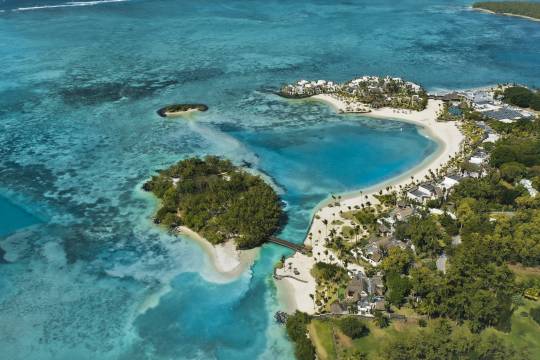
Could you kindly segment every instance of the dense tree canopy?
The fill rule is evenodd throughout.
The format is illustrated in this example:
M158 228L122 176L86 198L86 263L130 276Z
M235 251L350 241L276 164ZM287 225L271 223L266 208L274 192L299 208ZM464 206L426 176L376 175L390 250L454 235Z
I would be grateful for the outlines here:
M161 201L161 206L155 217L156 222L169 226L185 225L200 234L215 245L233 238L239 248L245 249L259 246L271 235L278 230L283 217L282 204L274 190L259 177L248 173L234 166L230 161L211 156L202 159L192 158L184 160L160 172L144 185L144 189L153 192Z
M536 101L540 96L537 92L524 87L516 86L512 86L514 87L509 87L505 89L503 94L504 96L504 100L509 103L523 108L528 108L531 104L532 101ZM537 6L540 12L540 5ZM539 110L540 109L534 109Z
M398 247L393 247L388 250L388 256L384 257L379 267L387 273L407 274L414 260L414 255L411 250L407 248L404 250Z
M423 217L411 217L408 222L398 224L396 231L396 237L401 240L405 240L410 239L414 245L417 253L432 254L438 254L443 250L450 241L449 237L442 226L437 222L433 216L425 216Z
M301 360L311 360L315 359L315 349L311 342L307 336L307 326L310 322L311 318L308 314L297 311L288 317L286 325L287 334L294 343L296 359Z
M521 137L516 137L512 136L496 143L495 147L491 154L490 161L491 165L498 167L505 163L514 162L520 163L528 167L536 165L540 165L540 139L534 138L527 139L527 141Z
M386 299L389 303L398 307L404 303L410 291L411 286L409 278L403 275L396 273L388 273L385 277L385 282L387 289L385 296Z
M489 238L477 236L469 239L457 248L450 260L450 264L446 274L431 271L425 267L416 268L411 271L411 285L413 294L422 298L416 307L419 312L432 316L447 316L460 322L467 320L471 329L477 332L488 326L497 326L504 328L508 325L506 322L511 314L511 297L515 290L513 275L505 265L500 263L500 259Z
M530 358L525 349L516 349L506 344L500 337L490 334L484 334L480 335L472 334L462 327L454 328L447 321L441 320L432 327L402 336L393 337L380 351L380 358L390 360L406 360L413 359L436 360L466 359L477 360L525 360Z
M320 262L316 262L312 270L313 276L319 281L329 281L334 282L343 281L348 279L347 271L342 267L337 265L326 263Z

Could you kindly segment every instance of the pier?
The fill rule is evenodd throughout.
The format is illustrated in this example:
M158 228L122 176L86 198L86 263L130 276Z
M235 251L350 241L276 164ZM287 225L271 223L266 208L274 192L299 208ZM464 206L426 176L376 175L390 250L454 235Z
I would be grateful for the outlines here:
M307 254L308 250L302 245L296 244L273 236L269 238L268 242L276 244L281 246L286 247L295 251L297 251L303 254Z

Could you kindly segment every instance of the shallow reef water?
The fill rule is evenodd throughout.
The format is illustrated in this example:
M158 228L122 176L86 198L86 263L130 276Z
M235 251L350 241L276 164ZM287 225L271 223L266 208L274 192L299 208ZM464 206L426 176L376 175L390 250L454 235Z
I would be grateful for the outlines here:
M7 0L0 2L0 198L0 326L0 358L15 359L292 359L292 346L272 316L280 306L271 276L274 263L289 251L266 244L253 268L232 282L221 283L200 248L188 239L171 235L151 224L156 201L139 187L154 172L190 155L216 154L249 164L274 182L288 206L289 223L279 236L301 243L316 205L330 194L369 186L408 170L438 149L436 144L411 124L340 115L321 103L280 99L274 93L281 84L303 78L342 81L365 74L401 76L433 90L476 87L501 82L516 82L540 86L540 34L537 23L473 12L465 1L323 1L113 0L71 2L54 0ZM160 119L155 110L176 102L208 104L209 110L187 119Z

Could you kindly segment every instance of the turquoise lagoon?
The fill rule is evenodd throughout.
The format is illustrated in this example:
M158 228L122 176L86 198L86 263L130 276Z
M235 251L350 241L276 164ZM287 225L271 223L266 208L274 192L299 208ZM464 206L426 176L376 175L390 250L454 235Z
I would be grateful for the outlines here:
M289 223L280 235L292 241L302 242L315 206L329 194L369 186L410 169L438 148L413 125L337 114L323 104L282 100L272 94L281 84L301 78L345 80L361 74L388 74L406 77L431 89L475 87L505 81L540 85L540 33L537 23L472 12L465 1L281 1L93 1L85 4L43 0L5 0L0 5L0 188L26 200L15 207L1 198L0 244L10 262L0 265L0 345L5 359L291 359L293 351L282 330L271 318L280 305L271 278L272 265L287 250L265 245L255 266L233 282L222 283L201 250L190 239L176 238L154 227L151 222L155 201L139 187L154 171L189 155L223 154L239 163L245 161L274 180L288 206ZM210 110L191 121L161 119L155 113L156 108L175 101L208 103ZM31 227L36 208L46 219Z

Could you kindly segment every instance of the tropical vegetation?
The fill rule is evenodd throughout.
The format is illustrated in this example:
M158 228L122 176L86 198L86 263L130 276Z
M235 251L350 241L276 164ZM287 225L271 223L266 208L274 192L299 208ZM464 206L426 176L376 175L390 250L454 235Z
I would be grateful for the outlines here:
M505 123L478 117L502 137L495 143L482 143L481 137L474 142L490 155L484 165L473 168L464 160L456 163L457 171L476 171L482 176L464 178L447 193L425 206L418 206L416 214L394 224L393 236L398 241L408 245L387 248L376 269L363 263L367 276L376 271L382 271L385 289L386 313L374 310L372 320L357 320L368 326L365 332L359 324L356 332L349 315L311 320L308 328L318 357L322 359L535 359L540 357L540 217L540 196L534 192L540 190L540 121L522 120L512 123ZM337 298L346 278L339 266L317 263L313 271L316 279L332 291L326 291L328 304ZM381 206L349 210L343 217L356 222L365 234L375 232L388 212ZM343 242L332 227L329 232L329 245L343 261L358 261L353 257L342 257L342 252L351 252L345 244L362 245L366 240L364 235L359 241ZM481 115L465 112L466 119ZM441 213L431 213L429 208L437 208ZM441 258L445 264L440 267Z
M217 244L234 239L238 248L247 249L259 246L280 228L284 219L282 202L273 189L258 176L249 173L233 165L230 161L213 156L208 156L204 159L196 158L185 159L160 172L143 185L144 190L150 191L160 199L160 207L155 216L155 221L168 227L185 226L197 232L213 244Z
M523 108L531 108L535 110L540 110L540 92L525 87L517 86L512 86L504 89L502 93L504 101L510 104ZM540 3L538 3L538 4L540 8Z

